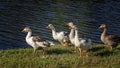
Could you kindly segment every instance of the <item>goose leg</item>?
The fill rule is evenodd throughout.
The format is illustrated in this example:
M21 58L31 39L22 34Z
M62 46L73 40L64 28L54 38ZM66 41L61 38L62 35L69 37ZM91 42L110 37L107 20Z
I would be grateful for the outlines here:
M83 51L85 54L86 58L88 58L88 54L87 50L83 50Z
M110 46L110 50L111 52L113 48L111 47L113 46Z
M33 54L35 54L37 49L34 49Z
M78 52L76 50L78 49L76 48L78 47L74 46L74 52Z
M64 46L62 42L60 42L62 46Z
M86 54L86 58L90 57L89 56L87 51Z
M42 55L44 56L46 53L46 51L43 47Z
M79 47L80 57L82 57L82 49L80 48Z

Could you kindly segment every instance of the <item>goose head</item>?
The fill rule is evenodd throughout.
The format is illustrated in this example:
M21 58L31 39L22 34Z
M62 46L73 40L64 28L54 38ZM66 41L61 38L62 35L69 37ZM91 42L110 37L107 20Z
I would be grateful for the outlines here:
M28 27L26 27L21 31L24 32L28 32L32 30Z
M72 22L68 22L70 23L67 23L67 26L70 28L68 29L72 29L73 25L74 26Z
M53 27L53 25L51 24L47 24L49 25L45 28L52 29Z
M107 28L106 24L101 24L99 27L99 29L102 29Z
M77 29L76 25L72 25L71 27L70 25L70 28L76 30Z

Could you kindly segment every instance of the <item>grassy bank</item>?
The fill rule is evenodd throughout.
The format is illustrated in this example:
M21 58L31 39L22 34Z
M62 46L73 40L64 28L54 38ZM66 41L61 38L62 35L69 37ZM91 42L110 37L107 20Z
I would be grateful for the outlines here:
M96 44L98 45L94 45L89 51L89 55L90 55L88 59L87 59L84 57L79 58L79 55L78 51L77 53L72 52L73 48L74 47L70 47L54 46L50 47L47 52L49 53L45 56L47 57L43 57L41 53L41 50L38 50L36 54L32 55L33 50L32 48L20 49L1 50L0 51L0 68L119 68L120 66L120 44L116 49L112 49L114 50L110 52L107 48L100 44Z

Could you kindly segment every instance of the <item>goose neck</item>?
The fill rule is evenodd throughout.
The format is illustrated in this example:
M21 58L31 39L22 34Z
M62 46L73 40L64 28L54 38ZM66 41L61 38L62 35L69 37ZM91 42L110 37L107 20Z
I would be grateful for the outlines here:
M75 39L78 39L78 30L76 28L75 33Z
M69 34L70 39L74 38L74 29L71 29L70 36Z
M104 28L104 30L102 34L102 36L106 36L107 32L107 28Z
M52 25L52 29L51 27L53 37L57 36L56 35L56 31L54 27Z
M26 39L30 38L32 34L32 31L29 31L26 37Z

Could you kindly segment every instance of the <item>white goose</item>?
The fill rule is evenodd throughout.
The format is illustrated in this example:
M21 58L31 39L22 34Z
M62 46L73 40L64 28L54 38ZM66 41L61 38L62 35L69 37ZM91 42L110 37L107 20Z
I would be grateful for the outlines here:
M69 36L69 39L72 45L75 45L75 29L71 28L74 26L72 22L70 22L66 24L70 27L68 28L71 29ZM76 48L78 47L74 46L74 50L72 51L76 52Z
M47 27L47 28L52 30L52 33L53 39L58 41L64 46L68 46L69 42L69 37L67 36L65 31L57 32L56 31L53 25L51 24L50 23Z
M85 52L86 57L88 57L88 52L87 51L90 47L92 44L91 39L79 38L78 33L77 27L76 26L72 26L72 29L75 29L75 35L74 44L76 48L77 46L80 52L80 57L81 57L83 52Z
M68 23L67 24L71 30L69 36L70 42L74 45L75 38L74 34L76 33L74 33L75 31L75 30L71 28L74 26L72 22L70 22Z
M44 40L37 36L32 36L32 31L29 27L25 27L22 31L23 32L27 32L26 40L27 44L33 47L34 51L33 53L35 53L37 49L42 48L43 49L43 53L41 54L45 55L45 51L46 47L50 47L50 43L48 41Z

